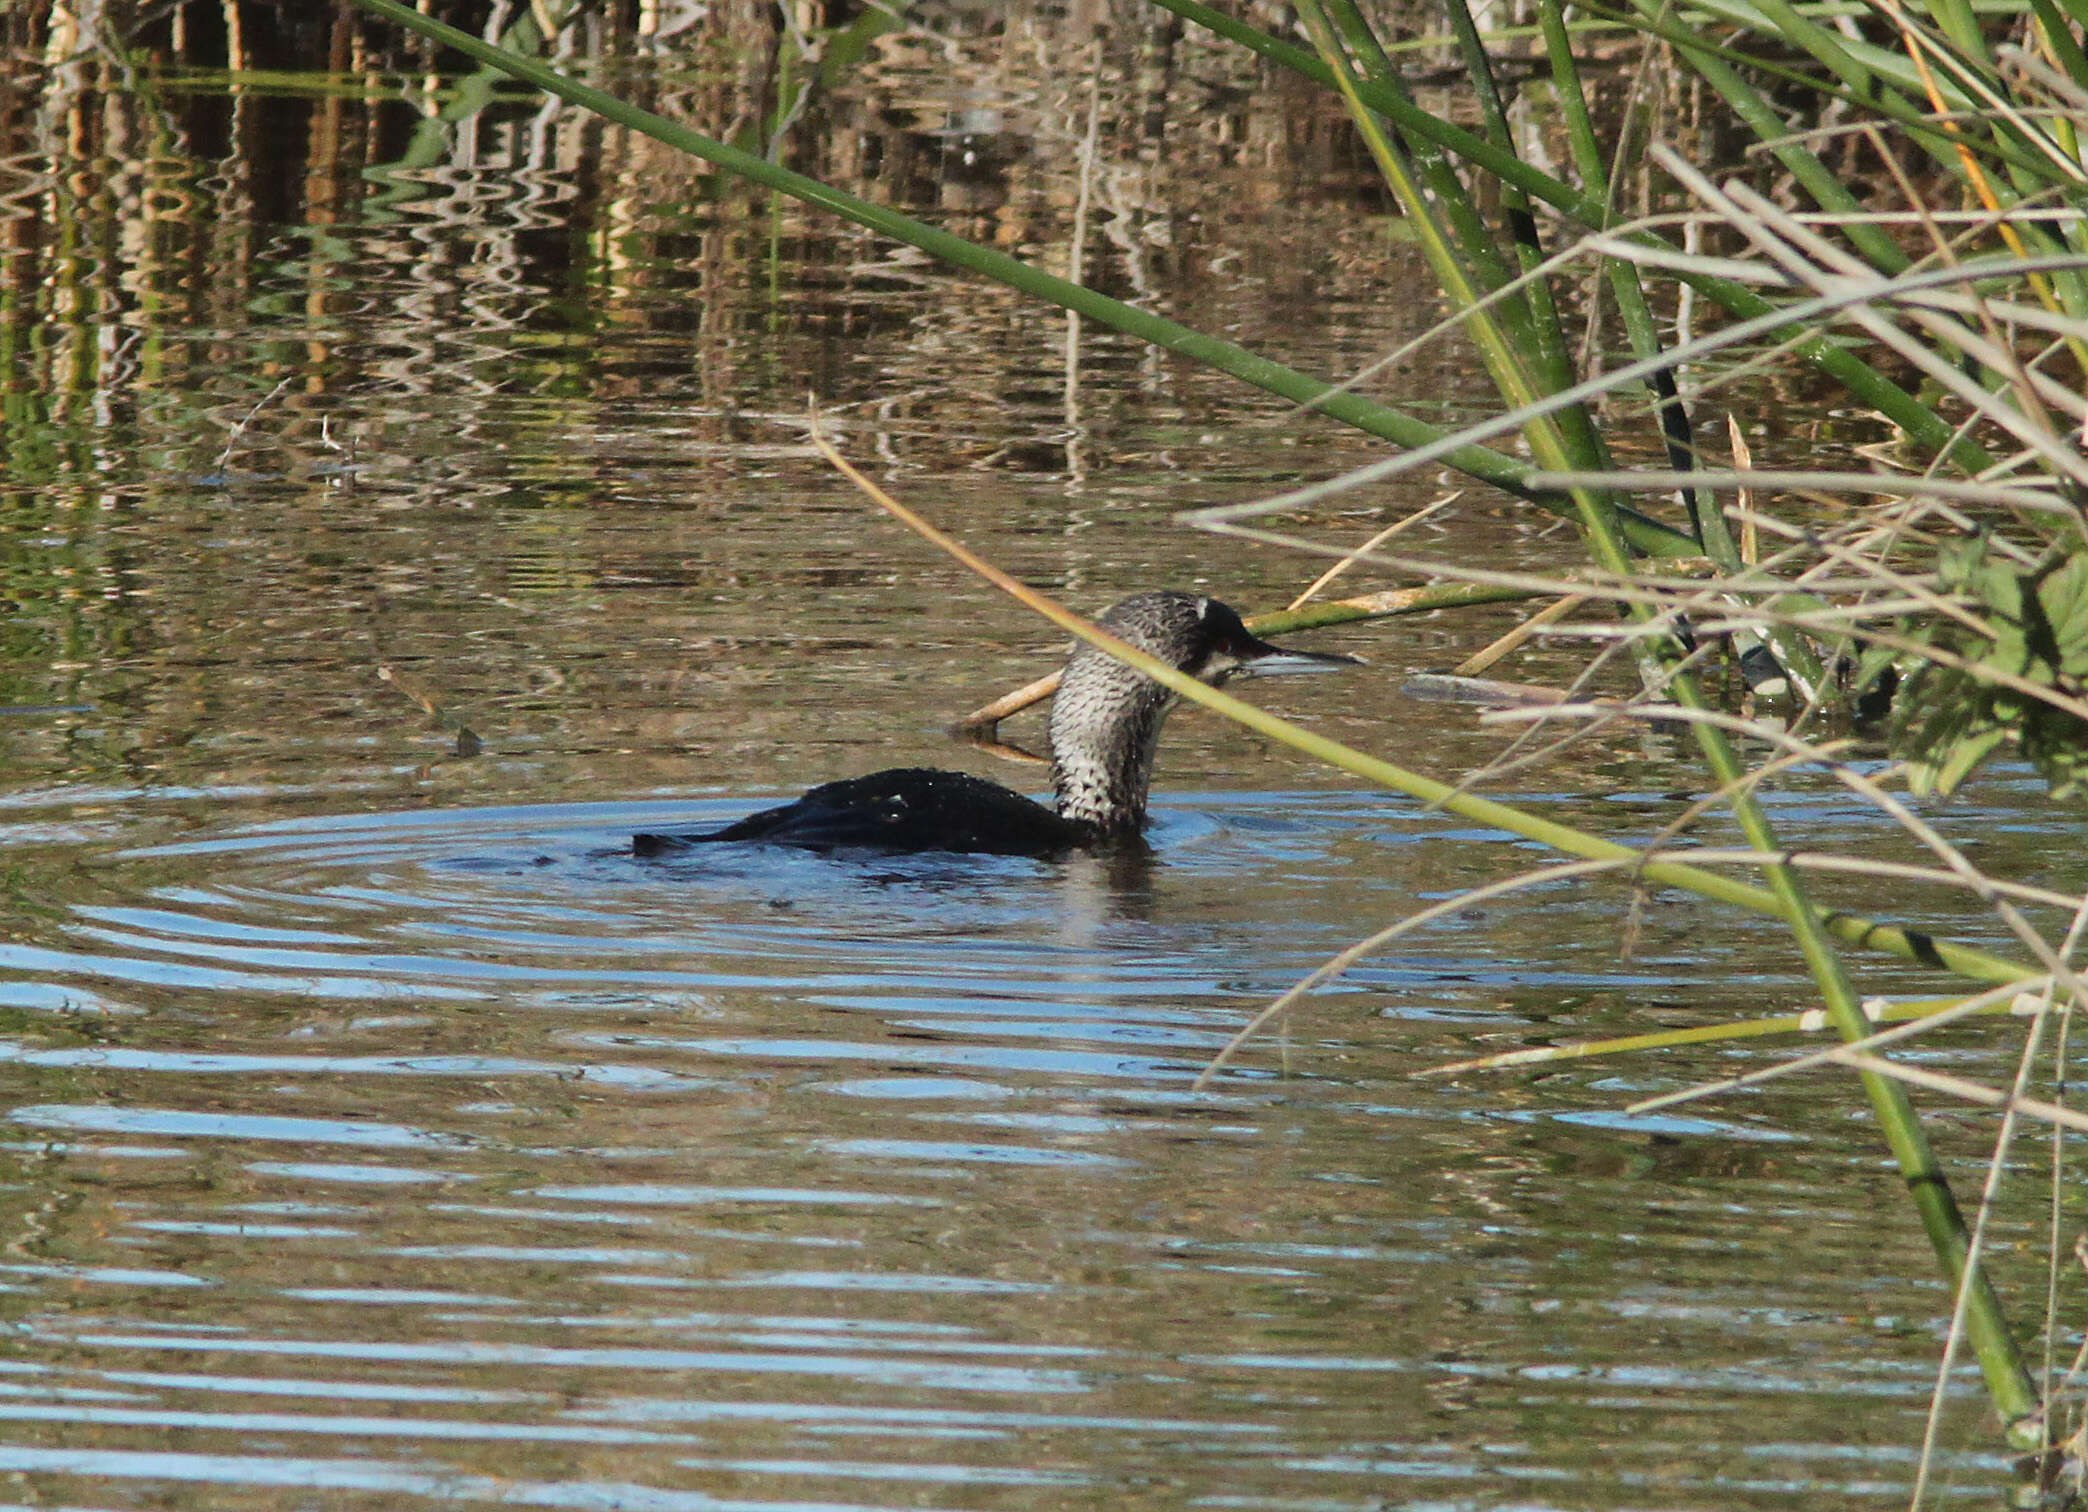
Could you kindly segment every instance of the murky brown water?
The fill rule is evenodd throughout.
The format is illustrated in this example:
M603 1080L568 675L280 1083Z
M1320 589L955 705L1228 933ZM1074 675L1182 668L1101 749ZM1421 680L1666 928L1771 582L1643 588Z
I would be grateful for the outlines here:
M1202 586L1249 610L1279 604L1318 568L1188 533L1172 514L1331 472L1369 451L1171 360L1090 332L1070 392L1060 320L527 101L448 127L419 115L424 79L327 73L322 51L265 77L10 58L4 279L6 703L90 707L0 721L0 1048L7 1107L0 1153L0 1468L21 1505L121 1507L1685 1507L1871 1506L1908 1486L1940 1329L1934 1269L1848 1085L1822 1079L1660 1121L1623 1118L1631 1094L1733 1070L1766 1051L1708 1051L1446 1086L1412 1073L1483 1046L1759 1014L1803 1000L1776 933L1663 896L1620 957L1621 895L1571 888L1461 916L1360 969L1208 1096L1188 1082L1244 1016L1360 931L1539 854L1369 791L1191 712L1164 742L1153 865L724 854L663 868L618 852L633 827L727 816L812 781L917 760L1042 782L945 743L941 723L1049 665L1057 639L866 507L804 449L796 418L810 389L890 486L1006 566L1090 609L1143 585ZM1165 67L1125 39L1146 96L1108 103L1092 277L1322 372L1345 373L1434 319L1320 117L1185 40ZM1087 97L1036 34L954 28L892 50L817 102L787 156L881 164L871 189L960 231L1063 262ZM1372 658L1367 673L1254 690L1314 726L1447 776L1499 748L1461 715L1399 698L1405 670L1450 662L1509 623L1504 610L1319 636ZM1603 743L1529 776L1522 799L1623 836L1677 816L1699 779L1673 746ZM2000 775L1958 812L2052 886L2088 883L2030 787ZM729 50L697 70L670 49L617 65L662 105L723 130L751 73ZM2009 1479L1972 1381L1946 1423L1945 1491L1988 1499ZM1555 563L1526 520L1474 497L1433 549ZM1799 792L1779 813L1794 844L1869 845L1873 821L1834 794ZM1478 390L1438 349L1380 381L1417 407L1456 413ZM1317 528L1356 540L1431 493L1362 498ZM1569 648L1531 652L1532 677L1570 666ZM2028 1198L2002 1239L2035 1247ZM1933 985L1871 967L1867 991ZM1992 1071L1971 1039L1937 1058Z

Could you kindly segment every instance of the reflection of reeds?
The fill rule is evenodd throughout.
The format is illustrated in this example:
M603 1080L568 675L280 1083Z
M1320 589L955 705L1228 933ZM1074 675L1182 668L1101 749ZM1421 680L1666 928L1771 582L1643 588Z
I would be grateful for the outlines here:
M0 565L5 590L50 611L21 625L2 696L36 704L71 695L41 679L74 646L186 645L199 638L188 599L131 593L106 510L112 501L209 516L258 489L324 516L347 457L371 495L580 503L601 495L600 435L613 432L618 464L655 449L725 490L746 467L801 454L794 419L806 387L826 393L896 463L945 467L1052 464L1083 436L1108 437L1126 418L1114 372L1073 421L1033 418L1021 396L1058 381L1015 306L945 300L949 275L926 261L838 233L822 215L754 191L653 140L552 99L527 98L401 31L331 7L112 3L86 10L32 0L0 8L0 392L7 438L0 480L76 552L57 581L46 550ZM1062 244L1078 184L1057 159L1057 100L1094 44L1011 7L1012 27L872 37L844 73L829 38L796 105L778 115L771 85L784 36L772 5L736 0L700 8L632 3L577 6L539 55L619 79L665 114L888 201L945 206L948 223L989 242ZM1136 98L1098 92L1096 203L1110 214L1089 240L1093 276L1131 288L1175 287L1218 252L1201 227L1272 196L1277 178L1320 181L1339 144L1253 96L1233 50L1188 38ZM595 565L563 555L549 513L516 552L532 592L583 592ZM1138 379L1136 405L1186 408L1185 369L1158 363ZM1272 320L1247 283L1216 279L1227 321L1266 331ZM1326 291L1359 307L1375 287L1376 270L1328 257ZM777 269L814 260L827 270L817 299L778 295ZM1089 338L1090 372L1142 363L1130 345ZM1002 118L959 119L949 101L968 92L991 101ZM242 588L203 565L194 586L238 603ZM437 15L480 26L485 7L436 4ZM890 355L871 380L858 355L871 342ZM1118 59L1144 44L1135 30L1111 43Z
M792 406L803 387L845 385L847 344L898 330L936 304L942 277L873 247L849 259L817 324L777 325L768 272L780 249L836 240L829 224L784 202L766 201L648 138L556 104L503 97L490 72L435 76L424 43L337 11L300 30L264 6L101 7L95 34L66 34L53 6L11 8L6 22L23 51L65 61L25 75L14 115L0 105L0 160L21 165L25 180L0 186L15 209L0 230L21 252L6 276L42 300L63 285L124 314L150 368L135 379L101 369L89 324L18 304L0 318L45 334L24 387L124 404L139 390L174 395L223 356L192 333L274 327L298 379L280 415L292 423L328 396L374 387L397 395L581 389L610 398L650 391L664 367L693 371L698 435L722 443L763 394ZM616 64L659 113L880 199L948 205L952 227L1001 245L1058 237L1078 189L1056 160L1052 103L1087 48L1016 12L1007 35L890 34L855 56L846 79L830 77L836 48L821 52L816 87L774 121L771 77L782 48L773 6L743 2L707 8L700 25L668 6L577 7L554 38L511 30L505 39L576 67ZM1198 223L1267 197L1269 175L1226 167L1280 151L1290 180L1325 182L1331 144L1242 88L1253 78L1224 47L1181 40L1151 98L1096 97L1108 158L1139 164L1098 174L1097 278L1149 290L1156 256L1170 279L1208 255ZM1004 429L1007 403L1044 376L989 308L941 311L950 345L884 377L896 453L991 462L1003 443L970 442L966 432ZM658 330L658 364L601 363L589 335L660 322L667 290L681 297L683 318ZM951 71L973 76L995 109L969 121L949 111ZM1229 291L1226 318L1251 331L1272 329L1263 303ZM144 451L194 440L208 427L172 414ZM111 88L98 58L126 56L144 89ZM1212 122L1198 108L1212 94L1249 103ZM1136 361L1128 349L1091 342L1090 364ZM55 244L98 250L64 273ZM238 408L272 387L281 369L225 402ZM933 399L937 424L909 427L906 415ZM1065 438L1041 434L1034 449L1060 450ZM434 7L462 22L476 8ZM1077 422L1106 429L1106 409Z

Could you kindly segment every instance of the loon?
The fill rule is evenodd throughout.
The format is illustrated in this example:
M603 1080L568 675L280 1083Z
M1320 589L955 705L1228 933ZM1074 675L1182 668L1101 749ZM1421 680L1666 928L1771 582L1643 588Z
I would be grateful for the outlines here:
M633 854L647 858L718 842L762 842L819 851L860 850L893 854L933 851L1049 857L1076 850L1141 845L1154 752L1175 693L1084 641L1066 664L1048 721L1056 808L1044 806L993 782L962 773L921 768L897 768L817 786L793 803L764 810L710 833L634 835ZM1320 671L1356 664L1351 656L1285 650L1254 637L1234 610L1216 600L1179 591L1152 591L1121 600L1100 617L1099 626L1119 639L1213 686L1235 673Z

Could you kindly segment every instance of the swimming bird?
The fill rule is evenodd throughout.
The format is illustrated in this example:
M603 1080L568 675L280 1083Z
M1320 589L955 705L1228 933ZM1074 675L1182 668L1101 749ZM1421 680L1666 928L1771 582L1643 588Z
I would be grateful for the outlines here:
M1066 663L1049 721L1055 807L1047 807L992 782L962 773L902 767L817 786L793 803L757 812L722 829L698 834L637 834L632 845L636 856L656 856L719 842L762 842L814 850L921 851L1046 856L1082 849L1141 845L1153 759L1162 724L1177 698L1172 691L1084 641ZM1111 635L1213 686L1236 673L1322 671L1356 663L1352 657L1286 650L1254 637L1234 610L1217 600L1179 591L1152 591L1117 602L1098 621Z

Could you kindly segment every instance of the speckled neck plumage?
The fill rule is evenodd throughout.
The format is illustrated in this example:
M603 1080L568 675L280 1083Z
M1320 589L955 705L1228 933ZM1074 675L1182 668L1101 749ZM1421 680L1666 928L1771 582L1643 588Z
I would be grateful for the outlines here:
M1176 696L1156 682L1084 643L1069 658L1051 712L1050 732L1057 811L1063 819L1094 825L1105 837L1136 834L1145 824L1152 766L1160 731ZM1184 593L1160 592L1137 595L1115 606L1099 623L1117 637L1195 676L1209 660L1211 647L1205 617L1209 601Z
M1103 664L1095 675L1076 681L1070 667L1058 693L1051 722L1054 785L1060 817L1094 825L1106 834L1133 834L1144 826L1153 760L1160 730L1175 697L1156 683L1097 653L1090 653Z

